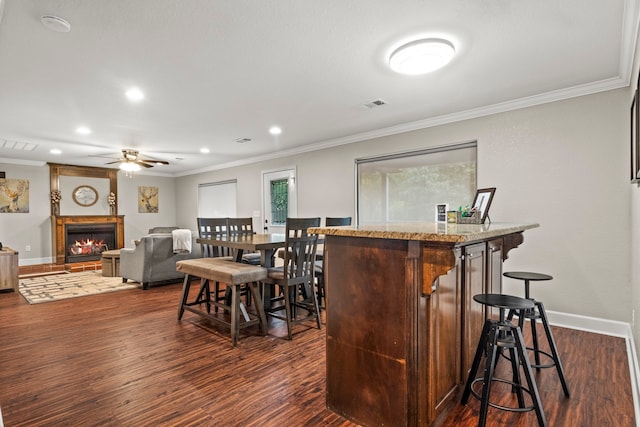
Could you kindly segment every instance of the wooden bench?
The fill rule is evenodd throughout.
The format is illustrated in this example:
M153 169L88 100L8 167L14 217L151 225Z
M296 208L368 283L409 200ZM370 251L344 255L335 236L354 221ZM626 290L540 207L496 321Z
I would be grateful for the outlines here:
M176 270L185 273L184 282L178 314L178 320L181 320L185 310L189 311L206 318L229 326L231 330L232 345L236 346L240 329L258 324L263 334L266 335L267 325L262 299L259 288L259 282L267 278L267 269L260 266L238 263L230 260L211 258L196 259L177 261ZM209 285L210 281L225 283L231 294L231 301L229 305L212 297ZM256 314L248 312L240 300L241 286L246 285L249 289L255 303ZM201 289L195 300L189 301L190 283L195 276L203 281ZM224 309L222 313L211 315L211 306L219 307ZM230 321L226 320L224 310L230 311ZM206 305L206 311L195 307ZM243 318L241 322L240 316L241 312Z

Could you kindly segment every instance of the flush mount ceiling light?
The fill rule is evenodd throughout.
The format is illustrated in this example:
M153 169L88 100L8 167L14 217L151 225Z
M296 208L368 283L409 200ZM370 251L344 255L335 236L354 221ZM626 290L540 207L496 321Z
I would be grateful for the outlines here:
M452 43L445 39L433 38L428 38L410 42L399 47L390 55L389 62L390 67L395 71L402 74L415 75L428 73L438 69L449 63L455 54L455 49Z
M76 128L76 133L83 135L88 135L92 133L91 129L85 126L80 126Z
M57 32L61 32L65 33L70 31L70 25L67 21L62 18L55 16L49 15L41 16L41 23L48 29Z
M138 88L136 87L132 87L126 91L126 96L130 101L134 102L138 102L142 101L145 97L144 93Z

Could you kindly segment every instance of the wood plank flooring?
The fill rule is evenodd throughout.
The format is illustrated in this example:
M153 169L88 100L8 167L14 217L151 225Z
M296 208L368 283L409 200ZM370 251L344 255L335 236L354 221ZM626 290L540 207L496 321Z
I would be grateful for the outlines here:
M143 290L135 289L30 306L18 293L0 293L0 405L6 426L354 426L351 422L328 410L325 405L325 330L297 328L292 342L285 339L286 331L282 322L272 320L268 337L255 336L256 329L243 330L237 349L231 346L227 330L189 313L180 322L176 320L181 283ZM635 426L628 364L624 339L554 327L572 395L566 399L553 370L545 369L537 377L549 426ZM478 403L473 397L467 407L456 404L441 426L476 426ZM537 426L534 413L514 414L491 409L488 426Z

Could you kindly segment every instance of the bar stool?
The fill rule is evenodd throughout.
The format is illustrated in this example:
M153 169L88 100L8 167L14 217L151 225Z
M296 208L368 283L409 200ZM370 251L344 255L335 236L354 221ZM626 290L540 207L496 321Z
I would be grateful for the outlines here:
M466 404L471 394L480 400L480 415L478 426L485 426L489 406L502 410L516 412L535 411L539 426L546 426L547 422L543 411L538 390L525 346L521 328L505 318L505 310L530 310L534 308L534 303L526 299L509 295L493 294L479 294L472 297L476 302L488 306L499 308L500 312L500 320L487 319L484 324L482 333L460 403ZM507 407L490 402L490 393L492 382L499 382L511 384L513 390L517 395L518 407ZM508 350L513 376L511 381L493 376L498 361L498 357L504 350ZM486 355L484 375L476 378L482 355ZM532 406L525 406L523 391L529 394L532 400ZM473 385L480 380L483 384L481 395L473 389ZM521 383L519 365L523 366L526 382L526 386Z
M502 273L506 277L524 281L525 289L525 298L534 303L534 308L530 310L524 310L521 315L530 321L532 335L533 347L526 348L534 353L535 363L531 365L539 371L542 368L550 368L555 366L566 398L570 396L569 388L566 381L562 364L559 357L557 347L549 326L548 318L543 303L530 297L530 281L542 281L553 280L552 276L546 274L531 272L523 272L517 271ZM536 327L537 319L541 320L551 352L551 354L540 349ZM541 353L553 361L548 364L541 364L540 357ZM508 318L510 321L514 315L519 315L514 311L509 311Z

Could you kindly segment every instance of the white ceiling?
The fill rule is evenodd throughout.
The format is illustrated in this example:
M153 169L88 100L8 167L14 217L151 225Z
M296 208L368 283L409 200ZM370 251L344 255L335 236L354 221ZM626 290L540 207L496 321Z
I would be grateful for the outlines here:
M45 162L102 166L110 160L92 155L114 156L123 148L138 148L143 154L172 163L150 171L175 176L370 138L629 85L638 21L638 0L134 0L5 0L0 23L0 163L41 164ZM391 50L414 36L444 36L455 44L457 55L447 67L425 76L402 76L391 71L386 62ZM41 15L57 15L72 24L70 33L55 33L40 24ZM123 92L134 84L146 93L146 100L136 105L127 101ZM89 126L94 132L87 137L74 133L77 125ZM380 98L389 104L369 110L363 104ZM276 138L267 131L274 124L284 131ZM51 147L63 150L58 157L49 153ZM211 154L199 154L200 147L209 147ZM252 138L242 145L233 141L239 138Z

